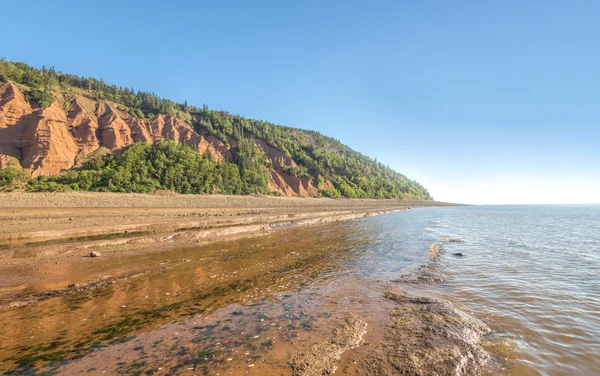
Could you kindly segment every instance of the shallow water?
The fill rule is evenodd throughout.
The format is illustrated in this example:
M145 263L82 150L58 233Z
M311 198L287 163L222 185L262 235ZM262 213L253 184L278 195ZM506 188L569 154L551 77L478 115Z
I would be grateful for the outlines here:
M339 223L280 231L265 237L147 255L147 262L171 267L93 291L51 299L26 307L0 313L2 370L18 368L18 372L32 372L37 368L56 370L60 374L96 373L149 374L290 374L289 357L328 336L334 324L351 311L368 323L367 342L376 341L385 323L389 303L381 295L390 281L415 270L426 261L430 243L443 242L442 269L450 278L440 285L419 285L410 287L420 293L441 295L487 322L494 330L489 347L503 356L496 365L509 375L593 375L600 366L600 283L600 206L549 207L464 207L422 208ZM462 257L452 256L455 251L466 254Z
M430 213L429 228L435 233L463 240L463 243L446 243L445 270L450 276L448 282L435 290L488 322L496 331L495 335L515 347L507 361L511 373L517 375L600 375L600 206L517 206L442 208L433 210L425 209L421 214ZM466 257L452 257L452 252L463 252Z

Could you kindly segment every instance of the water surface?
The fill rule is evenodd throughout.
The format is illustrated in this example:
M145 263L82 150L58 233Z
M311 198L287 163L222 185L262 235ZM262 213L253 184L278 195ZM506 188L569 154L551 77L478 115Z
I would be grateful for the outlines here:
M460 239L465 242L445 244L448 253L444 257L445 268L450 277L447 283L438 287L437 291L487 321L496 331L495 336L504 338L515 347L507 362L513 375L595 375L600 373L600 206L492 206L425 209L421 212L430 214L428 231ZM449 252L464 252L466 257L450 257Z

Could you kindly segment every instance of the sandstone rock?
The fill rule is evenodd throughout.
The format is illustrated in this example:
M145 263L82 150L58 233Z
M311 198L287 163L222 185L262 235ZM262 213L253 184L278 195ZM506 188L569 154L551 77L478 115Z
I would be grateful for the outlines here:
M205 145L206 145L204 149L202 144L199 145L199 152L204 153L208 149L217 161L222 161L224 160L229 162L233 161L233 155L230 149L228 149L224 143L213 135L202 135L204 139ZM230 148L234 148L237 146L237 142L230 142Z
M78 152L78 148L73 137L70 133L66 115L61 106L56 101L52 105L45 109L39 110L32 114L24 116L20 121L23 121L25 130L22 136L21 142L22 150L22 166L30 170L33 177L41 175L49 175L56 174L69 169L73 166L75 158Z
M383 342L368 354L362 362L367 375L389 375L393 374L412 375L476 375L485 374L485 368L491 358L488 352L484 349L485 337L491 329L483 322L457 309L451 302L441 299L425 297L410 297L400 291L387 290L385 297L396 303L389 315L389 320L385 328Z
M33 111L20 91L10 82L0 86L0 168L6 167L10 164L21 159L21 141L24 130L23 124L21 120L23 116L30 114Z
M133 140L131 136L131 129L108 102L103 102L100 107L99 125L100 137L101 137L100 141L102 145L112 151L117 151L133 143Z
M82 96L77 96L66 103L66 111L61 98L46 109L32 108L18 88L13 83L5 83L0 88L0 168L13 164L19 164L34 176L56 174L82 164L88 155L94 152L107 153L117 153L135 142L153 143L161 139L170 139L180 143L184 143L201 153L210 152L216 161L233 161L238 141L228 136L228 145L206 131L199 133L184 121L169 115L158 115L149 121L131 116L119 105L109 101L100 101ZM262 140L252 139L256 146L262 149L273 167L269 171L269 189L287 196L318 196L318 190L310 179L299 178L286 172L287 167L297 167L294 160L281 151L269 145ZM325 182L321 188L331 187L331 182Z
M71 132L75 139L78 146L79 152L85 155L94 151L100 147L100 145L96 135L96 132L99 126L98 121L93 112L89 112L86 108L90 109L95 107L95 103L90 103L91 101L82 97L78 97L70 102L69 112L67 117L71 126Z

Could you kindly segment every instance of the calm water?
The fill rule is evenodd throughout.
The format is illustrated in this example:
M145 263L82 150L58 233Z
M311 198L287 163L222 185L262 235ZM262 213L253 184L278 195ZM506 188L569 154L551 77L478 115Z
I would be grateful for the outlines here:
M30 353L47 353L46 359L86 355L76 360L58 362L53 367L60 374L92 373L105 369L107 374L142 372L158 374L289 374L289 356L328 336L333 325L348 312L354 312L369 324L366 342L375 342L385 324L389 303L381 295L390 281L411 272L426 261L430 243L442 243L445 250L440 261L448 280L440 285L416 285L415 291L442 296L487 322L494 329L490 346L504 357L498 365L509 375L597 375L600 366L600 206L526 206L422 208L339 223L281 231L265 237L149 255L148 262L185 259L190 260L174 268L144 275L129 283L111 285L90 294L52 299L22 309L0 312L0 326L7 328L0 336L0 359L8 359L3 366L10 370L17 359L26 360ZM464 257L453 256L454 251L465 253ZM461 242L446 242L449 237Z
M429 224L427 231L460 239L465 242L445 244L448 252L443 259L450 280L436 290L482 318L497 330L496 334L514 345L515 351L508 361L514 375L600 375L600 206L585 206L505 206L426 209L413 212L416 217L426 216ZM447 254L459 251L465 253L466 257L458 258Z
M445 252L441 258L443 271L449 279L441 285L422 287L454 302L461 308L483 319L495 329L492 340L505 357L504 363L508 368L507 373L515 375L600 375L600 205L548 206L489 206L424 208L377 217L370 221L361 221L361 234L371 233L371 239L363 256L355 259L356 265L354 272L375 278L389 279L419 261L419 249L423 250L425 243L442 242ZM461 242L443 242L444 238L457 239ZM464 253L464 257L452 256L457 252Z

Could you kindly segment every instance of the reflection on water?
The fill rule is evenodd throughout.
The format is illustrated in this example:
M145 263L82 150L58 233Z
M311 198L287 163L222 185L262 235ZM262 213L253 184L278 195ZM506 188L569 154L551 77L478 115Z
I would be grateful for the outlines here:
M451 278L441 285L411 287L423 293L436 293L456 302L459 306L486 320L495 330L490 346L506 358L500 360L510 374L592 374L600 368L599 273L600 263L600 207L451 207L418 209L322 226L286 230L263 237L191 249L181 249L143 256L146 263L159 266L157 271L88 292L50 299L31 306L0 312L1 369L24 371L36 366L66 374L97 372L132 374L268 374L289 374L289 356L328 336L333 325L348 312L355 312L368 323L367 342L375 340L383 328L389 303L381 297L386 284L426 262L430 243L446 240L440 265ZM451 256L455 252L465 253L464 257Z
M43 301L37 304L0 313L0 322L6 329L0 336L4 345L0 350L4 370L18 366L21 370L87 354L92 347L122 341L130 342L131 336L151 332L149 338L171 333L174 325L189 325L188 318L202 319L202 327L229 310L232 304L243 307L241 317L250 317L256 313L254 306L267 307L268 311L281 310L286 313L292 305L296 310L287 321L294 322L296 316L303 315L298 302L303 299L313 301L314 286L321 286L325 290L333 288L368 248L372 235L358 221L278 232L267 237L224 243L213 246L149 254L142 257L146 264L164 265L164 269L91 291ZM292 331L287 337L297 336L296 331L313 330L307 323L318 318L321 313L330 314L314 304L312 317L304 318L298 327L288 323L281 332ZM237 342L256 330L245 329L244 322L237 321L226 326L226 332L248 332L234 336ZM212 346L216 343L207 337L204 342L195 337L190 343L203 355L205 346ZM173 356L172 352L157 346L162 354ZM354 305L365 304L364 300ZM201 330L193 332L203 334Z

